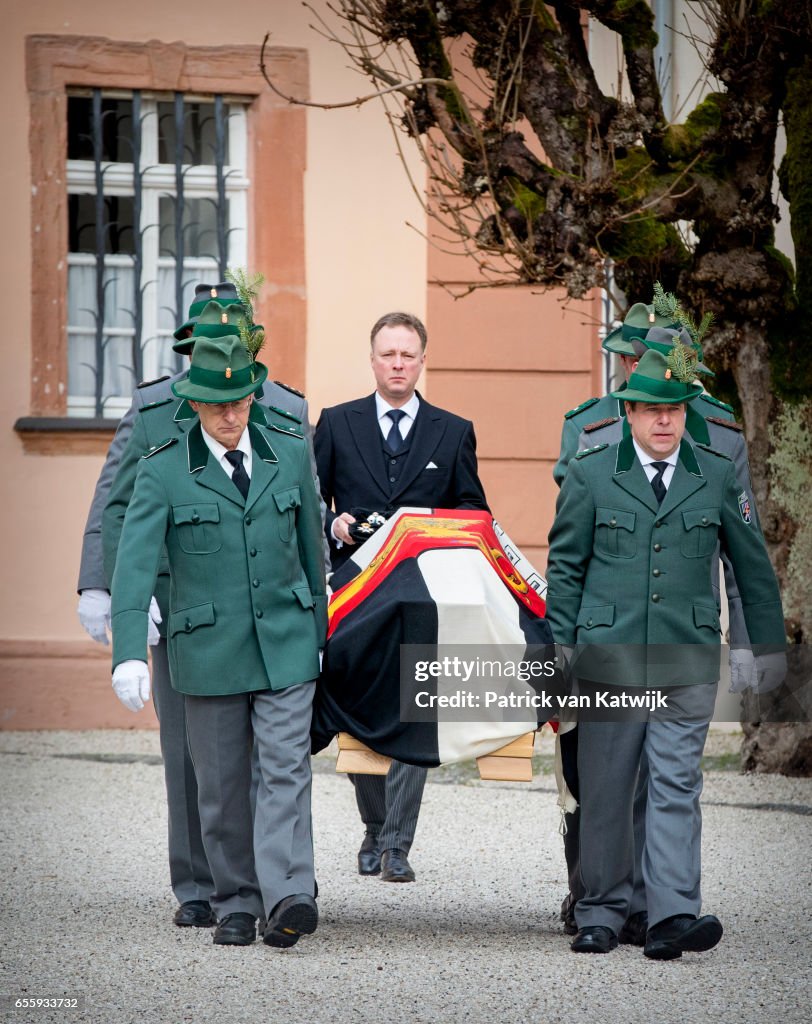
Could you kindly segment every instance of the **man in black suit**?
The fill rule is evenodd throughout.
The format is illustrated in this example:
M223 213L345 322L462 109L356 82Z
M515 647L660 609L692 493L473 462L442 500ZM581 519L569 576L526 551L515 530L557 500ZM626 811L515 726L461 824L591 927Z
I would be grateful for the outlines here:
M328 510L326 526L334 571L349 558L354 541L349 528L355 521L352 508L389 514L404 506L487 510L488 506L477 471L476 442L472 423L427 403L414 389L425 364L426 330L421 321L409 314L397 312L383 315L371 330L371 364L377 390L372 395L324 410L314 433L314 447L322 494ZM410 882L416 878L407 858L414 835L427 770L393 761L387 776L353 775L357 804L367 830L358 856L359 874L381 874L383 881Z

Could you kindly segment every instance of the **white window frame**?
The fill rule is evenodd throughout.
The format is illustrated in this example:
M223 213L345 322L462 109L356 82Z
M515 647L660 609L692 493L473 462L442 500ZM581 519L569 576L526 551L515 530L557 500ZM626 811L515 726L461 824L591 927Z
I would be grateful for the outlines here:
M229 150L223 171L229 208L228 266L246 266L248 247L248 149L247 104L245 97L223 96L223 102L228 106ZM158 340L143 347L143 369L145 380L163 376L171 359L172 329L159 328L158 287L158 270L174 268L175 262L171 257L159 257L159 230L147 230L142 237L143 334L142 339ZM142 224L159 224L159 198L176 195L175 165L158 163L158 103L173 97L153 92L141 92L142 135L140 167L142 175ZM183 165L184 199L217 198L216 167L212 165ZM185 257L184 262L184 308L178 313L184 320L198 280L219 278L217 262L210 258ZM66 160L67 194L95 194L95 173L93 160ZM103 162L105 196L132 196L134 192L132 164ZM67 414L72 417L94 417L96 413L94 397L68 393ZM105 418L119 418L131 405L130 393L111 397L105 404ZM68 253L68 267L95 265L95 255L88 253ZM133 267L132 256L107 254L104 268ZM68 360L73 337L95 335L95 328L68 324ZM135 328L105 327L105 334L132 339ZM102 89L103 98L131 98L132 91ZM185 102L212 102L214 97L185 94ZM86 90L69 90L69 95L89 95Z

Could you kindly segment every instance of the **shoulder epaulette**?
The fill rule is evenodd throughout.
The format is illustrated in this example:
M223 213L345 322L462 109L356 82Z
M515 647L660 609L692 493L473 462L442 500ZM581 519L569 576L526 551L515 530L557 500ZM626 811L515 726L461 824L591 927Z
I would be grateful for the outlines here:
M286 390L290 392L303 399L306 397L302 392L287 384L278 380L274 380L274 383Z
M303 433L299 431L293 425L279 424L272 422L267 422L267 428L274 430L285 435L303 439L304 437Z
M611 425L619 421L620 417L614 416L616 417L609 417L589 424L582 427L582 432L589 433L601 428Z
M727 455L707 445L699 443L696 443L695 447L702 449L704 451L729 461L733 460Z
M603 450L609 446L606 442L598 445L585 449L577 453L574 457L579 460L587 456Z
M598 397L593 397L580 404L580 405L570 410L564 414L564 418L568 419L589 408L600 401Z
M141 458L147 459L160 452L169 448L178 443L179 439L176 437L170 437L149 449Z
M268 409L301 425L302 420L294 414L288 411L275 406L268 406Z
M163 399L158 400L154 402L144 404L138 411L142 413L165 405L171 403L176 400L172 395Z
M725 410L730 413L733 413L734 411L732 406L718 399L707 393L703 393L700 398L716 406Z
M139 382L136 386L137 389L142 389L161 382L170 379L170 375L165 375L153 380Z
M743 426L737 422L732 420L727 420L720 417L712 416L705 417L707 422L713 423L727 428L739 432L743 431Z

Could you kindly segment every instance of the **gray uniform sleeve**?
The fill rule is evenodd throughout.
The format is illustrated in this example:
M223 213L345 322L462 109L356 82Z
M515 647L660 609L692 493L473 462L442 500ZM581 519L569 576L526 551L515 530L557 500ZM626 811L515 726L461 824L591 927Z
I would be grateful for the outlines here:
M121 419L107 453L106 458L94 491L84 532L77 589L79 593L88 589L107 589L107 581L104 570L101 533L102 515L124 450L131 435L134 421L140 407L140 397L136 391L129 409Z

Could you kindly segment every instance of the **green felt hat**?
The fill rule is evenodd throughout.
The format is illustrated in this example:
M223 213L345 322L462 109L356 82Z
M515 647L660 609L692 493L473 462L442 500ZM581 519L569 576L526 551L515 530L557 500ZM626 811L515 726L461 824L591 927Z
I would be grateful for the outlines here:
M205 403L224 403L238 401L257 391L267 378L268 370L264 365L252 360L239 335L230 334L218 337L199 337L194 346L188 377L172 384L172 391L178 397Z
M679 330L657 327L653 327L648 332L643 340L634 339L632 343L636 356L641 357L647 350L656 350L667 357L676 343L691 347L697 355L697 360L694 366L695 371L711 377L715 376L714 372L702 362L702 349L700 345L692 340L691 335L685 327Z
M240 328L245 322L245 308L240 302L230 302L222 305L218 299L211 299L205 303L203 308L199 313L191 336L175 342L172 347L177 352L184 354L190 354L199 338L206 337L222 337L228 335L240 335Z
M180 348L174 344L173 348L186 354L191 351L191 344L186 336L187 331L192 330L198 321L200 314L209 302L214 301L223 306L241 303L235 287L231 282L218 282L214 285L204 284L196 285L194 299L190 305L187 320L172 333L176 340L187 347Z
M667 318L655 313L653 305L649 305L640 302L634 304L629 310L622 325L608 334L602 344L602 350L616 354L634 357L636 353L631 343L635 339L643 339L652 327L679 328L679 324Z
M655 350L649 350L642 357L635 371L631 374L626 388L611 393L612 397L627 401L637 401L652 404L675 404L690 401L702 393L702 386L692 383L693 369L686 370L676 357L677 353L673 352L667 357Z

